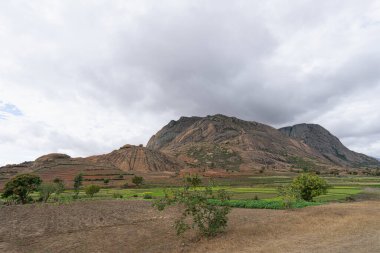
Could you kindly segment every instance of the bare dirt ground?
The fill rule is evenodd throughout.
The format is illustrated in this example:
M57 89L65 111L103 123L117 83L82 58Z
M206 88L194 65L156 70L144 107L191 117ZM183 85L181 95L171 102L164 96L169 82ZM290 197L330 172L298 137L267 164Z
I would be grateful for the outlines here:
M220 235L216 238L198 240L194 233L182 238L175 235L172 225L172 220L178 213L176 207L162 213L154 210L149 202L137 201L125 201L110 200L106 201L94 201L78 202L62 205L50 205L37 204L22 206L0 206L0 252L335 252L380 252L380 201L369 201L332 204L295 210L278 210L234 209L229 216L230 220L229 226L225 233Z

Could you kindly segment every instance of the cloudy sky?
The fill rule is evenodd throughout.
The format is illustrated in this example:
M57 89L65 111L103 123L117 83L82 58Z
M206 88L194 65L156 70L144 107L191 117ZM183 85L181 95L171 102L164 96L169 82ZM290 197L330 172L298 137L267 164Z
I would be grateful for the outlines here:
M271 1L177 0L168 1L122 0L60 1L48 0L0 1L0 165L32 160L45 153L60 152L75 156L83 156L108 152L126 143L137 144L146 143L151 135L172 119L177 119L181 116L204 115L220 113L265 123L278 127L301 122L318 123L327 128L353 150L380 158L380 2L367 0L286 1L278 0Z

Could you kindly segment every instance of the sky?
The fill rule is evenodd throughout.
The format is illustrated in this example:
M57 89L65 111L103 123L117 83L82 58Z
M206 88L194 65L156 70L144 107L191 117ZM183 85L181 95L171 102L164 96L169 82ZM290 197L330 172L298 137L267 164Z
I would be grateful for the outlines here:
M380 2L368 0L320 0L289 1L277 0L256 1L194 0L151 1L145 0L68 0L64 1L48 0L0 1L0 165L33 160L42 155L55 152L66 153L74 157L107 153L125 144L146 144L150 137L170 121L181 116L205 116L219 113L280 127L301 123L316 123L325 127L351 149L380 158Z

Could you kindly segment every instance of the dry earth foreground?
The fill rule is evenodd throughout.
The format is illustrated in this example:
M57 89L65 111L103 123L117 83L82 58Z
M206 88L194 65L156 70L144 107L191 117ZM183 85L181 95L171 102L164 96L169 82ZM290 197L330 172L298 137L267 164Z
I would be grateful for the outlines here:
M150 202L140 201L96 200L98 201L80 201L68 204L34 204L23 206L0 206L0 252L136 252L340 252L344 253L373 252L380 252L380 200L345 203L338 203L292 210L237 209L233 209L229 216L230 221L226 232L213 239L197 239L196 234L188 234L182 238L176 236L172 226L172 218L179 214L174 207L165 212L159 212L152 208Z

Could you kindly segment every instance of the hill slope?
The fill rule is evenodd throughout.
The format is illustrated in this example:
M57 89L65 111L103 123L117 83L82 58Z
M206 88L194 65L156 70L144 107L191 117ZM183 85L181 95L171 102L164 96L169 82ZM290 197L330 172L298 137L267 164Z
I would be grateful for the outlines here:
M164 171L177 172L182 168L180 163L173 159L158 151L150 150L143 147L130 145L126 145L117 150L113 151L108 154L83 158L73 158L64 154L49 154L41 157L32 162L27 162L17 165L8 165L0 168L0 188L10 178L19 173L34 173L40 176L44 180L50 181L57 177L63 179L69 184L78 173L83 173L85 181L88 183L92 181L102 181L109 178L111 186L121 184L121 180L126 176L136 173L142 173Z
M324 156L328 159L336 164L340 165L351 166L355 166L378 165L379 163L376 159L350 150L342 144L338 138L330 133L330 132L321 126L316 124L297 124L297 125L281 128L278 130L285 135L295 139L301 141L320 152Z

